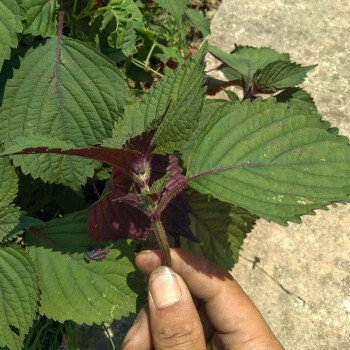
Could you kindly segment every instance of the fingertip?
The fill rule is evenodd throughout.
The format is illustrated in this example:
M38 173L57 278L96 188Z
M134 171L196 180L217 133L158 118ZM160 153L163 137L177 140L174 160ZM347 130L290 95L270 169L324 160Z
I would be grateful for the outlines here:
M146 251L142 251L136 255L135 262L137 267L143 272L149 275L151 274L153 270L154 270L162 264L162 260L160 251L148 250L144 250Z
M169 306L178 302L182 298L184 287L181 288L180 283L179 285L180 276L175 273L171 268L164 266L160 266L151 273L149 281L149 286L150 298L149 302L154 304L158 308L163 308ZM185 287L187 291L187 287L185 286Z
M205 339L203 330L198 313L186 284L180 275L170 268L162 265L152 272L149 283L149 306L152 337L156 349L195 349L200 350L205 349Z

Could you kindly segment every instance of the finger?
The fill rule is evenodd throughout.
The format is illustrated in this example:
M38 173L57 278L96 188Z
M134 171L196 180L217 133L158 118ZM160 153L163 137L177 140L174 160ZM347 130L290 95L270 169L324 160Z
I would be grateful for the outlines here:
M203 330L206 341L208 341L212 336L215 330L211 324L206 313L203 302L198 298L191 294L193 300L196 308L199 315Z
M126 335L122 345L122 350L153 350L153 344L151 334L150 325L149 312L148 305L145 305L140 311L133 325L130 329Z
M205 304L201 303L198 309L198 307L197 306L197 311L199 315L203 329L205 337L206 342L208 342L212 337L215 332L215 330L209 319L205 310Z
M271 342L271 349L282 348L277 346L278 342L260 313L253 303L239 285L228 272L224 271L205 258L189 251L178 249L171 249L172 267L184 280L192 294L201 299L204 303L205 310L210 322L219 334L220 339L223 343L232 344L232 342L237 344L246 343L254 339L260 342ZM161 265L162 258L160 251L146 251L138 254L136 258L136 263L139 268L149 275L156 267Z
M190 293L182 278L171 269L164 266L160 266L152 272L149 282L149 302L150 320L153 343L157 350L164 350L168 349L179 350L192 349L205 350L206 347L203 330L198 313L194 304Z

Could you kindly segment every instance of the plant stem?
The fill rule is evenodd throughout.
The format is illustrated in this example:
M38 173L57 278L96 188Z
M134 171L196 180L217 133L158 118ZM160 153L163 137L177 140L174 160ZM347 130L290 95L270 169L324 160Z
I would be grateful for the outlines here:
M101 196L99 192L93 179L90 179L90 182L92 186L95 193L100 200Z
M63 24L64 14L65 14L64 10L61 10L59 13L58 18L58 22L57 37L59 37L59 39L62 35L63 29Z
M74 0L74 3L72 13L74 20L76 17L75 13L77 4L77 0Z
M146 71L150 71L155 74L159 76L159 77L163 77L165 76L160 73L151 68L152 67L146 66L146 64L145 63L136 59L132 57L131 60L135 65L145 70Z
M156 209L155 213L160 214L165 208L166 203L172 199L172 197L173 197L187 185L187 182L183 182L183 183L179 185L166 196L158 205Z
M145 173L139 175L140 180L142 181L141 190L141 194L143 194L143 200L146 210L149 215L153 229L155 235L159 246L163 256L163 265L171 267L171 259L169 246L165 231L161 222L160 217L160 213L156 213L156 206L148 195L150 190L148 180L149 182L149 170L150 172L149 164L146 164Z
M163 265L170 267L171 267L171 259L169 246L167 238L159 216L157 215L150 219L151 220L154 231L155 234L163 256Z
M146 65L144 66L148 68L149 61L152 53L155 47L156 47L156 43L154 42L147 56L146 60L144 64Z
M115 348L113 340L111 336L107 327L103 321L102 326L104 329L108 337L111 344L112 349L115 350Z

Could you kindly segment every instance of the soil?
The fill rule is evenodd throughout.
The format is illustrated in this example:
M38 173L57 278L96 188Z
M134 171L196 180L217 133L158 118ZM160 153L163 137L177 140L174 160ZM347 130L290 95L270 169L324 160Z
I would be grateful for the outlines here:
M223 0L189 0L189 7L201 12L208 20L209 24L213 18L216 11L222 1ZM188 45L189 51L192 57L198 50L200 46L203 41L203 37L200 33L192 31L191 35L189 37L188 41Z

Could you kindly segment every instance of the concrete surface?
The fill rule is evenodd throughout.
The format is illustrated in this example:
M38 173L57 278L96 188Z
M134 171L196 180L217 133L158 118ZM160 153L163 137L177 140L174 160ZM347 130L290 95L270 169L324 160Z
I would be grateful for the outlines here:
M350 350L350 204L325 211L318 211L316 216L303 216L303 225L293 224L286 227L260 220L245 242L241 254L240 261L234 269L233 274L257 305L275 333L287 349L327 349ZM224 0L220 6L211 23L212 34L210 38L211 43L228 52L237 44L256 46L269 46L280 52L290 52L292 60L305 65L318 63L318 66L303 85L313 96L321 114L335 126L339 127L342 134L350 136L350 2L346 0L270 0L260 1ZM216 63L214 59L208 58L208 69L215 67Z

